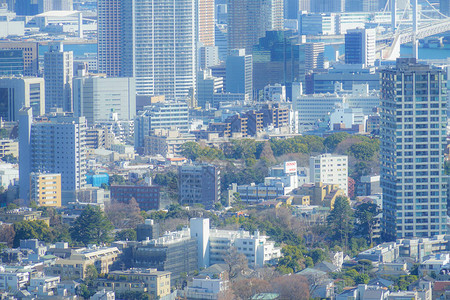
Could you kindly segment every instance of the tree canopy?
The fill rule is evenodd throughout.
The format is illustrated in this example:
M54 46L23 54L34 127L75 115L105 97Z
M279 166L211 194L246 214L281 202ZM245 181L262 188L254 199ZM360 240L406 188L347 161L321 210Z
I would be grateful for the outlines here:
M81 214L74 222L73 226L70 230L70 233L73 240L74 241L81 243L85 245L92 244L98 244L107 242L111 240L111 232L113 228L112 223L108 220L103 212L97 207L91 206L87 206L85 210Z

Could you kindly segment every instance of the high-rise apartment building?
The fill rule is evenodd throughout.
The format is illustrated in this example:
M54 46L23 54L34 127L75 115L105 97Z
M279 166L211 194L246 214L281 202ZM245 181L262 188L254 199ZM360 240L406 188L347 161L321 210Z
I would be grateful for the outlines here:
M61 174L32 173L30 175L30 201L34 201L38 206L55 207L61 207Z
M283 30L283 4L284 0L256 0L252 1L244 0L228 0L228 50L244 48L248 54L252 54L252 46L258 44L259 38L264 37L266 31L271 30Z
M221 181L219 168L212 165L184 165L179 167L179 191L180 203L188 205L201 204L210 209L216 203L220 200L220 185Z
M310 158L310 174L311 182L316 183L320 182L327 184L337 184L344 191L346 196L348 193L348 156L344 155L323 154Z
M375 62L376 48L376 33L375 29L352 29L347 31L345 35L345 64L360 64L366 66L373 66Z
M196 46L197 37L195 1L183 0L169 2L162 0L126 0L122 1L108 0L99 0L98 5L99 16L98 43L98 70L112 76L134 77L136 81L136 90L139 95L163 95L170 100L185 98L195 90ZM205 34L205 41L209 35Z
M427 65L417 63L415 59L398 59L396 67L383 70L381 74L381 176L380 182L383 192L383 218L382 225L386 240L394 240L398 238L427 237L446 233L447 215L447 180L444 174L444 157L443 152L446 146L447 107L447 99L446 76L443 70L431 68Z
M253 91L253 66L252 55L246 54L246 49L235 49L231 51L230 50L230 54L227 58L226 63L226 92L233 93L241 93L246 94L252 97Z
M19 110L24 106L33 108L33 115L36 117L45 114L45 96L44 79L36 77L0 77L0 117L5 121L18 121Z
M73 112L72 91L73 65L73 51L63 51L63 43L57 43L49 46L49 51L44 54L44 69L45 91L45 97L46 113L50 112L52 109L59 108L66 112Z
M107 75L116 77L121 75L122 46L123 46L122 38L123 34L122 17L122 4L125 1L117 0L99 0L97 3L98 27L98 41L97 45L98 49L98 60L97 64L99 72Z
M75 191L85 186L86 180L86 145L85 140L86 126L86 122L84 117L77 118L61 114L54 114L47 118L43 118L37 121L33 122L31 108L24 107L19 111L19 158L20 162L19 169L19 195L21 199L29 199L30 195L30 176L31 172L47 173L54 173L61 174L61 190L71 194ZM69 197L64 197L63 204L67 200L73 200Z
M198 35L197 34L198 41L204 46L215 46L215 24L214 20L215 12L215 5L214 0L196 0L195 6L196 14L196 24Z
M99 76L86 76L82 77L77 77L73 79L73 92L74 112L75 116L84 116L89 125L94 125L96 121L104 120L108 120L110 113L113 112L117 113L118 120L125 121L134 119L136 112L136 99L135 82L134 78L120 77L122 78L111 78Z
M37 76L39 73L39 61L38 42L11 42L0 42L0 75L12 75L21 74L25 76ZM17 71L21 69L23 71Z

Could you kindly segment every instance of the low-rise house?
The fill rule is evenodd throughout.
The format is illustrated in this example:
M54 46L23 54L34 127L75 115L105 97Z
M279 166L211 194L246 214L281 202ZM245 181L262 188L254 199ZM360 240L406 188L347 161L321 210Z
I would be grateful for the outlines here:
M390 300L416 300L420 299L417 291L397 291L399 292L394 292L390 293L387 299Z
M424 300L431 300L432 298L432 282L427 280L424 277L408 286L408 291L417 291L419 299Z
M44 221L48 226L50 218L46 217L42 217L42 211L34 211L30 208L26 208L20 207L22 208L14 209L4 212L0 212L0 221L7 223L15 223L23 221L33 221L40 220Z
M9 291L7 290L18 291L24 289L29 282L30 276L30 271L22 268L14 267L8 267L0 266L0 291Z
M30 284L27 288L28 292L29 292L34 296L40 298L38 297L43 297L54 296L56 293L58 284L60 280L59 276L44 276L46 277L31 278L30 280Z
M86 276L86 270L90 265L94 266L99 274L104 273L108 273L111 266L117 259L120 252L116 247L103 247L99 248L95 247L93 248L82 248L73 250L69 258L57 260L54 265L46 267L45 270L46 275L51 276L60 276L62 280L73 279L84 279Z
M428 275L432 276L432 274L436 275L440 273L441 269L442 269L450 264L450 254L446 253L442 253L430 257L422 262L419 267L419 275L423 276Z
M97 292L89 299L92 300L115 300L115 293L114 291L110 291L102 290Z
M408 275L409 273L408 268L406 263L396 263L392 262L390 263L380 263L379 265L379 269L377 273L379 275L388 275L397 276Z
M164 271L157 271L157 269L146 269L134 268L123 271L113 271L108 274L106 278L99 278L96 282L98 287L107 290L112 290L119 294L125 292L133 291L134 292L141 292L148 293L153 298L160 298L169 295L171 290L170 277L170 272Z
M375 286L360 284L356 288L345 291L334 298L337 300L355 300L353 299L382 300L387 299L390 293L388 289L377 286Z
M193 299L191 300L197 299L202 300L207 299L213 300L218 299L219 293L227 289L227 282L222 279L212 279L208 277L204 278L194 278L192 284L179 293L178 295L186 299Z

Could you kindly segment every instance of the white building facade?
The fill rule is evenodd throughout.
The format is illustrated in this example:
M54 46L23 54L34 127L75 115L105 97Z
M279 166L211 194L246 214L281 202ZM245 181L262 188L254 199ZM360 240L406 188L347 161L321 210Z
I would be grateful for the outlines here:
M344 189L346 196L348 193L348 156L344 155L324 154L310 158L310 178L313 183L321 182L327 184L337 184L343 191Z

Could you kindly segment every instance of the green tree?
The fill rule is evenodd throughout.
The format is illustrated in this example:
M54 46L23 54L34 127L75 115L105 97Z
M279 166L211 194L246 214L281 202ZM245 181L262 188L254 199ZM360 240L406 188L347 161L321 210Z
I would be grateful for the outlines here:
M303 255L301 247L295 246L287 245L282 248L283 257L279 260L277 268L278 271L285 274L291 273L295 273L303 269L304 265L305 258Z
M343 132L338 132L340 133L335 133L331 135L326 138L325 139L323 143L326 148L328 152L334 152L339 144L341 142L351 136L350 135L350 134Z
M362 203L356 207L354 217L355 215L355 223L356 227L355 229L358 235L367 239L371 245L373 242L373 231L375 224L376 226L376 221L375 217L379 214L379 211L377 205L372 203Z
M126 240L133 241L137 240L137 234L135 229L125 229L120 231L115 234L115 240L118 241L124 241Z
M319 248L315 248L317 249L312 249L312 250L308 252L308 256L313 260L314 265L323 261L327 258L327 255L325 251Z
M98 272L95 266L93 265L88 265L86 268L85 273L85 277L84 282L89 286L87 287L93 288L94 286L94 282L98 277Z
M14 236L13 246L18 248L20 244L20 240L31 239L37 239L41 241L47 242L51 242L53 239L53 235L51 230L48 225L44 221L40 220L36 220L32 221L22 221L14 224L15 238Z
M360 274L354 279L356 284L368 284L370 279L369 275L365 274Z
M104 243L110 241L111 239L110 235L113 228L113 226L110 221L106 217L105 215L98 207L88 206L74 222L73 226L71 227L70 232L73 241L81 243L85 245L90 244L95 244Z
M187 142L181 145L181 154L188 159L195 161L200 155L201 149L200 145L198 143L194 142Z
M351 145L349 149L349 153L357 159L364 161L370 161L376 153L376 149L370 143L362 142L364 143L359 143Z
M348 243L349 235L353 229L353 212L350 206L348 198L343 196L340 196L335 199L334 206L327 218L328 229L332 239L345 249L348 249Z
M124 177L120 175L114 174L109 177L109 185L122 185L126 183L126 181Z

